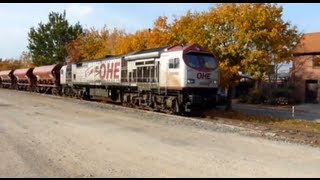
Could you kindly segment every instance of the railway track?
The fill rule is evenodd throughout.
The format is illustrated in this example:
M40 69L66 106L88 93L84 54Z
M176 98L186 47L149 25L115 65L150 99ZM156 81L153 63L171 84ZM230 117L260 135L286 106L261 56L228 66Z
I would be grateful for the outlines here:
M22 90L12 89L15 91L24 92L41 95L53 97L59 97L69 99L75 99L80 100L84 102L88 101L89 102L95 102L113 105L115 106L124 107L132 109L137 109L145 111L170 115L177 116L189 116L189 117L202 119L205 117L204 113L195 113L189 114L191 113L185 114L176 114L171 111L163 111L154 109L150 107L142 106L137 106L133 105L123 104L120 102L115 102L110 99L106 97L100 99L94 98L96 99L90 99L88 100L75 97L75 96L73 97L62 95L51 94L47 91L41 93L39 92L24 91Z

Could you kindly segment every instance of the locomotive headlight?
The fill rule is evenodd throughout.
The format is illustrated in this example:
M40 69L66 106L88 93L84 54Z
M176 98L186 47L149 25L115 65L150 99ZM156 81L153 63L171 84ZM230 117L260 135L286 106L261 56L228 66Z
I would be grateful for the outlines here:
M212 82L215 84L217 84L217 81L215 80Z
M195 80L193 79L187 79L187 84L194 84L195 82Z

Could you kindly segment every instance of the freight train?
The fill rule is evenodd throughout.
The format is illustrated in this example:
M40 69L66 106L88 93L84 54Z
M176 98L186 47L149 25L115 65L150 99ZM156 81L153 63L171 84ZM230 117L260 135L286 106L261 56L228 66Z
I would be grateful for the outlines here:
M218 62L210 52L197 44L186 44L184 45L168 46L150 49L145 49L118 56L107 56L104 58L75 63L70 63L65 65L57 64L43 66L32 68L0 71L1 87L43 93L51 93L55 95L69 96L87 100L94 99L109 99L114 102L118 102L124 105L134 107L147 107L157 111L170 112L177 114L185 114L202 111L205 109L214 107L218 104L224 104L224 99L217 95L219 84L219 73Z

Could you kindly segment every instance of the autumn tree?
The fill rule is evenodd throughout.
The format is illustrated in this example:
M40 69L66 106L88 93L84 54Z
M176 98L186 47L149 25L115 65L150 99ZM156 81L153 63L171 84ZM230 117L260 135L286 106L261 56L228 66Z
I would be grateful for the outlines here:
M203 14L201 18L207 19L203 27L207 30L206 35L209 39L206 45L220 62L219 66L224 84L228 89L228 102L227 109L231 109L231 94L232 88L238 80L240 71L251 75L257 79L260 80L265 72L273 60L282 61L287 60L291 55L292 48L298 40L300 35L295 27L292 27L290 23L282 21L282 8L274 4L250 3L243 4L235 3L230 4L219 4L208 12ZM276 59L271 57L277 57Z
M147 48L148 40L148 30L144 29L145 30L141 30L134 32L136 33L128 34L127 34L118 39L118 40L114 46L115 50L114 52L117 54L123 54Z
M196 12L192 13L189 9L185 15L178 18L175 18L171 26L170 25L171 38L172 44L194 43L198 44L202 46L207 45L204 43L208 40L207 33L207 29L204 28L206 24L206 19L202 18L201 13Z
M24 51L23 51L20 56L19 59L19 60L21 64L21 68L30 68L35 66L33 65L31 56L30 52Z
M39 26L36 30L33 26L28 34L29 38L28 37L29 43L28 48L31 54L33 62L36 66L52 64L59 63L64 63L67 54L64 47L66 43L74 39L83 32L82 27L79 22L74 25L69 25L69 23L66 19L66 14L65 10L62 14L54 12L49 13L49 22L45 24L40 21Z
M172 39L171 26L167 21L168 18L165 16L161 16L157 18L154 23L152 29L151 28L144 32L148 33L147 34L147 47L150 48L154 48L162 46L164 46L172 44Z
M83 61L84 58L82 53L79 47L81 47L82 43L82 38L81 38L78 36L77 38L68 42L65 46L66 51L68 60L69 60L68 63L74 63Z
M68 43L67 43L65 47L68 55L71 59L71 62L76 62L94 59L102 58L106 56L107 55L113 55L118 53L115 50L115 45L120 39L124 35L124 31L114 28L111 32L105 25L101 30L97 30L97 29L93 27L87 30L85 30L83 34L78 36L75 40L73 40Z
M100 31L95 29L96 28L90 28L89 30L85 30L84 34L78 36L75 40L71 41L71 43L77 51L79 57L71 56L74 54L70 53L68 54L70 54L73 61L85 60L101 58L105 56L111 52L107 52L108 48L107 40L109 36L109 30L105 27L103 27ZM66 49L70 51L70 48L68 48L68 44Z
M5 59L0 62L0 70L11 70L23 68L21 64L21 61L18 60L13 58L8 58L10 59Z
M125 30L121 29L114 28L110 33L108 39L108 52L110 52L110 54L118 55L119 54L123 54L118 52L117 52L115 47L116 47L117 42L121 39L126 36L126 34Z

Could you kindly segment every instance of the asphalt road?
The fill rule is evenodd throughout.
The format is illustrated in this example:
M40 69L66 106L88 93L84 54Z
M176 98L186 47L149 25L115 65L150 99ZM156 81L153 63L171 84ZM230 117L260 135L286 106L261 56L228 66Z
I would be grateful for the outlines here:
M251 114L266 115L274 117L276 117L294 119L303 119L313 121L320 121L320 106L315 104L310 104L296 105L292 111L292 106L290 107L288 106L284 107L278 106L270 107L266 106L249 104L233 103L232 106L233 110L241 112L243 112Z

